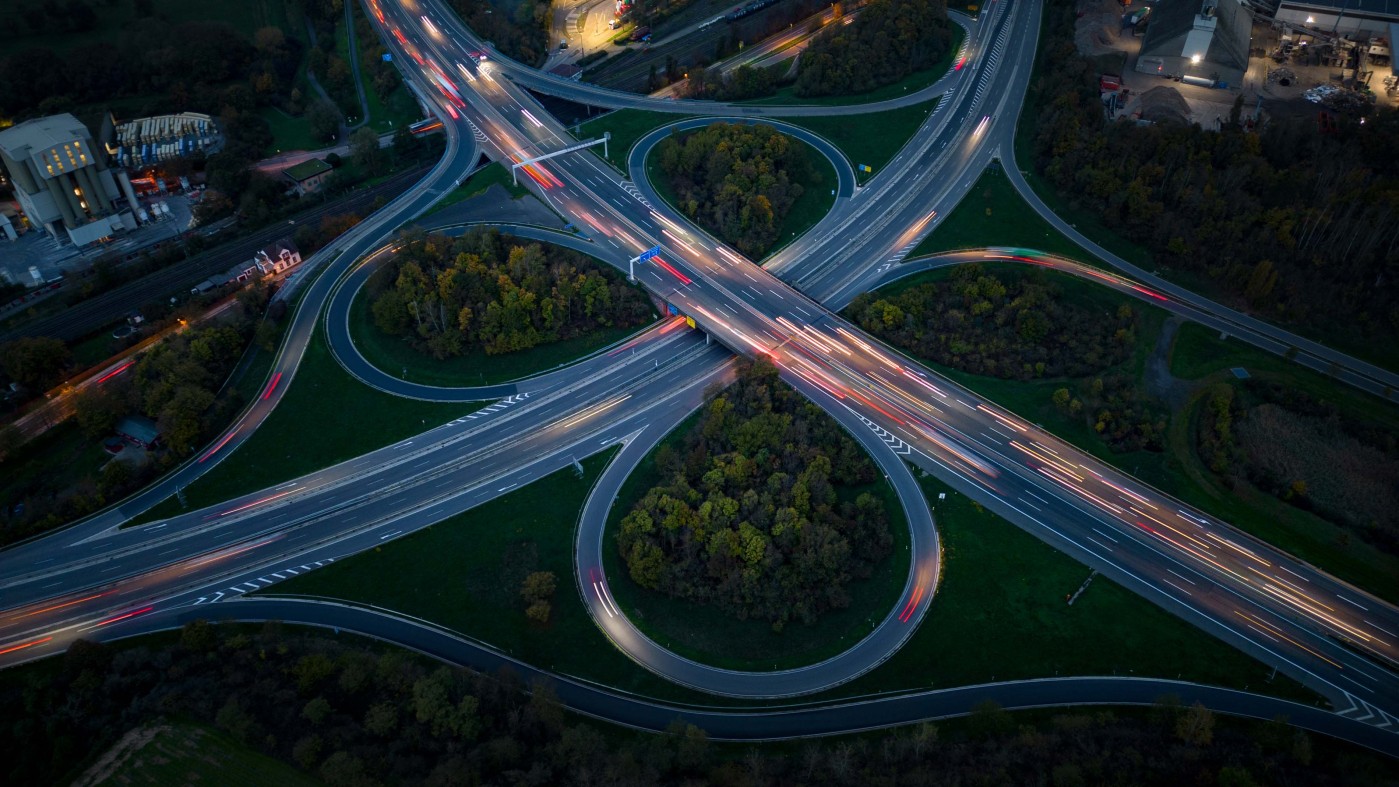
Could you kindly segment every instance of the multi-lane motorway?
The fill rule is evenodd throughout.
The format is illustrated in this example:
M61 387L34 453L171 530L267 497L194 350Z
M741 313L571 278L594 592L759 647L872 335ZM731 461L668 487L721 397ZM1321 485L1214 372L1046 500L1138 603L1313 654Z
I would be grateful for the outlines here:
M897 488L910 480L904 460L927 469L1022 527L1164 607L1270 663L1375 725L1392 730L1398 699L1399 616L1394 607L1301 563L1112 469L878 343L830 311L890 271L954 204L987 162L1007 147L1029 74L1039 16L1039 3L996 0L969 30L971 61L926 92L943 100L885 173L857 192L852 185L826 220L759 268L667 209L642 183L631 184L589 152L568 153L526 170L535 193L589 234L601 257L615 261L659 245L662 254L636 271L639 282L695 320L707 335L737 354L770 358L787 380L871 446ZM423 435L273 489L145 527L115 532L113 524L169 494L171 485L86 524L0 554L0 584L6 610L0 629L0 657L11 662L57 650L78 635L139 629L183 605L225 604L230 597L395 537L518 486L608 444L626 442L632 456L699 403L705 386L727 375L729 354L690 332L658 329L616 358L557 375ZM438 105L449 129L448 155L419 189L373 217L332 249L344 253L307 291L261 409L275 406L342 271L462 177L478 144L507 164L573 143L564 130L516 82L600 104L646 101L572 83L562 88L519 65L498 60L438 3L369 3L420 95ZM686 666L643 637L611 607L593 546L579 543L579 584L595 618L617 645L652 670L690 685L748 697L814 692L870 669L908 637L935 594L937 551L931 524L911 519L923 537L900 605L864 642L818 669L759 675ZM186 471L226 455L266 411L255 409ZM786 114L825 114L828 108L810 107L776 109ZM583 533L607 507L590 503ZM746 117L755 108L710 107Z

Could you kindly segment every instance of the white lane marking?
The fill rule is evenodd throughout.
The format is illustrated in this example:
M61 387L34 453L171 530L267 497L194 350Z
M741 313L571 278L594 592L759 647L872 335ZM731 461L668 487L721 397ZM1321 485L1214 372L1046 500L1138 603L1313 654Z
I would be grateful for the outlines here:
M1295 576L1304 581L1310 581L1307 578L1289 569L1283 564L1279 563L1278 567L1287 572Z
M1362 622L1369 625L1377 630L1390 635L1390 636L1394 636L1399 637L1399 635L1387 630L1372 622L1367 619L1362 619Z
M403 531L400 529L386 534L379 537L379 540L385 540L397 535L401 534Z
M1091 536L1085 536L1088 540L1107 550L1109 552L1113 552L1112 548L1103 543L1098 541Z
M1193 585L1197 584L1184 576L1173 570L1168 568L1168 572L1193 586Z
M1172 587L1189 596L1193 595L1187 590L1172 582L1168 579L1165 579L1164 582Z
M514 487L518 486L518 483L513 483L505 487L499 489L498 492L504 492L514 488Z
M152 530L161 529L167 526L169 523L160 523L162 524L155 525L148 528L148 530Z
M1117 539L1114 538L1110 535L1095 527L1091 528L1097 533L1101 535L1114 543L1118 543Z
M1358 603L1336 593L1336 598L1360 609L1363 611L1370 611L1365 607Z
M1018 498L1021 502L1028 506L1036 511L1041 511L1042 509L1027 501L1022 498Z

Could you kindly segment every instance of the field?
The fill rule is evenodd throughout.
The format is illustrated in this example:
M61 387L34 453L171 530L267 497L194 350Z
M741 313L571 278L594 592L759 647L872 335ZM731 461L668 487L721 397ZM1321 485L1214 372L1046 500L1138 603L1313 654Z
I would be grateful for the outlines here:
M1072 608L1062 600L1087 577L1088 569L929 478L920 481L930 502L943 490L949 499L932 503L944 550L942 582L926 619L902 651L871 674L816 698L827 699L886 691L965 685L1004 679L1076 674L1125 674L1191 679L1311 701L1315 696L1282 676L1269 681L1269 669L1100 577ZM573 578L572 556L576 520L589 488L610 456L600 455L583 461L585 476L581 480L567 469L415 534L269 588L268 595L300 594L349 599L424 618L492 645L530 663L624 690L669 700L723 704L732 702L686 690L655 676L630 661L603 636L583 606ZM549 624L542 626L527 622L518 590L523 574L535 570L553 571L558 583ZM643 488L653 481L643 465L622 490ZM614 593L622 581L609 569ZM435 577L434 581L403 581L409 577Z
M997 165L984 171L972 188L955 208L910 254L910 258L941 252L994 246L1023 248L1047 252L1101 267L1098 260L1056 230L1031 210Z
M220 787L243 787L247 785L283 785L293 787L319 785L319 781L285 763L255 751L206 726L185 722L151 724L131 731L125 736L77 781L74 785L149 785L161 787L169 785Z

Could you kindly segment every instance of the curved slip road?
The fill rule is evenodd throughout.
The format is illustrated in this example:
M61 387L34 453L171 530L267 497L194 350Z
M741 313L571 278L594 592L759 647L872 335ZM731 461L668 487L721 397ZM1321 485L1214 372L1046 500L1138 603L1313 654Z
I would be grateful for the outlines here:
M797 705L777 708L721 709L662 703L540 669L447 630L381 610L306 599L254 598L226 604L174 610L113 626L99 638L113 640L177 627L193 620L254 623L279 621L347 632L409 648L441 661L487 673L509 668L527 683L535 679L549 680L561 703L574 711L609 722L660 733L676 720L696 725L717 741L770 741L844 734L969 715L982 703L991 700L1009 710L1086 705L1149 706L1170 695L1186 706L1198 702L1215 712L1262 720L1284 717L1292 725L1395 756L1394 736L1377 728L1311 706L1240 691L1164 679L1081 677L1018 681L885 696L839 700L820 705Z
M909 466L879 437L858 420L859 415L832 402L819 402L869 453L893 487L904 510L910 534L910 568L897 602L867 636L840 654L815 664L786 670L744 671L719 668L682 657L645 636L616 604L609 589L603 559L606 525L621 486L637 465L685 416L680 415L672 422L653 423L644 431L632 437L609 465L591 491L581 514L575 547L575 578L588 611L604 634L632 660L660 676L689 687L719 695L752 698L780 698L820 692L859 677L883 663L907 643L929 608L939 580L940 544L931 511Z

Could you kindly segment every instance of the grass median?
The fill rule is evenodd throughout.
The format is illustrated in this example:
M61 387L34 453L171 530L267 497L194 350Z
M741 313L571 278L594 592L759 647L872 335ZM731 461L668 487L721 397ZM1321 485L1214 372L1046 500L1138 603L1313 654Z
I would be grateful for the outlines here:
M430 429L477 409L477 404L427 402L399 397L370 388L348 375L333 358L321 330L317 329L282 401L255 433L232 454L184 489L188 509L171 497L126 524L131 526L179 514L277 484L357 456Z
M1064 600L1089 577L1089 569L934 478L914 470L934 513L943 548L942 577L929 611L908 644L879 669L853 683L844 691L862 693L961 686L985 682L1072 675L1113 675L1180 679L1247 690L1313 703L1317 695L1283 675L1272 676L1272 668L1218 640L1102 576L1097 576L1071 607Z
M1047 252L1101 267L1101 262L1059 232L1032 210L1015 189L997 163L984 171L963 199L911 253L910 258L943 252L988 247L1015 247Z
M1063 600L1087 578L1088 569L927 476L919 481L933 506L944 551L942 580L927 617L902 651L867 676L802 702L879 692L949 687L1020 678L1113 674L1184 679L1256 691L1311 702L1316 698L1307 690L1111 582L1100 576L1071 608ZM611 452L583 460L584 478L567 469L427 529L269 588L267 595L302 594L338 598L380 606L425 619L487 643L529 663L627 691L674 701L734 704L676 686L635 665L611 644L591 620L573 583L574 526L589 489L611 457ZM548 625L528 622L519 590L525 572L553 571L559 583ZM635 491L648 487L645 462L626 484Z
M574 584L573 553L576 522L589 490L616 451L612 449L581 461L585 474L579 479L573 469L560 470L525 487L405 537L268 588L267 595L301 594L338 598L383 607L427 620L489 644L525 662L626 690L677 700L700 701L702 695L682 689L647 672L616 649L595 625ZM542 625L527 619L520 589L525 576L533 571L553 571L557 585L548 622Z

